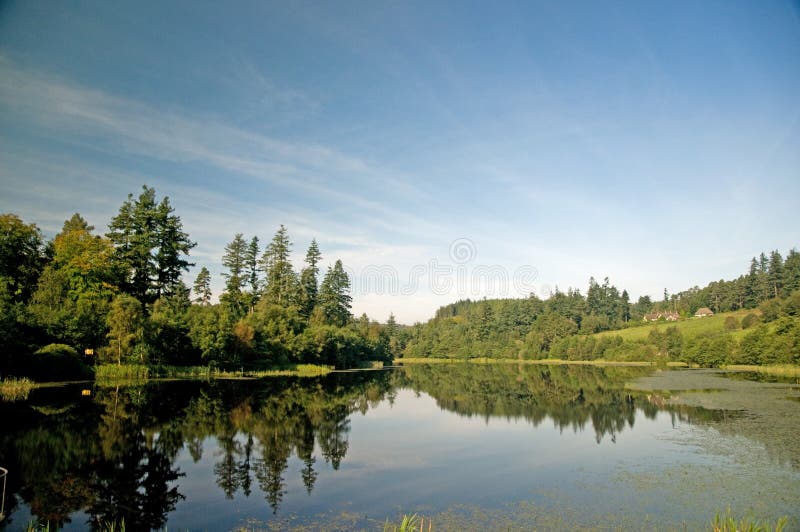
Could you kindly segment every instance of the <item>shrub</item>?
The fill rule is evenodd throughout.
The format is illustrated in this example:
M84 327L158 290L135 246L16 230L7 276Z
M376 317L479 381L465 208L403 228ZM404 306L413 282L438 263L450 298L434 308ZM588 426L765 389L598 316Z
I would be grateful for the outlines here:
M724 323L725 330L735 330L740 329L741 325L739 321L736 317L732 316L727 316Z
M759 317L754 313L749 313L742 318L741 325L742 329L747 329L759 323Z
M35 352L35 355L64 355L69 356L78 357L78 351L71 346L64 344L55 343L53 344L49 344L41 348Z

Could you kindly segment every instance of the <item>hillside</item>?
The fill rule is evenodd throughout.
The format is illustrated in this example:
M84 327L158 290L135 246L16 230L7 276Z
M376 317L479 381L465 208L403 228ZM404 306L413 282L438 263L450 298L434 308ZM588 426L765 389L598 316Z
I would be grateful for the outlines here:
M624 341L646 341L653 330L664 334L667 328L674 327L681 333L686 340L692 339L702 336L715 336L725 333L731 334L735 339L739 340L747 333L747 329L741 328L741 322L749 313L761 318L761 312L757 309L741 309L736 311L719 313L709 317L699 318L692 317L672 322L662 321L645 323L618 330L605 331L592 335L596 338L619 336ZM726 328L725 323L730 316L739 322L739 328L732 330Z

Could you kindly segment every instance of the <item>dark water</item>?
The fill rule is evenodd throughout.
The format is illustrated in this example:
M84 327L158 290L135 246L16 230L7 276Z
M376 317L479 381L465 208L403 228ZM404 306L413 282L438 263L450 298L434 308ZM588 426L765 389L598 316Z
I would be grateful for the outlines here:
M34 390L27 401L0 404L0 465L9 469L4 525L11 531L45 521L68 529L86 529L125 521L127 529L257 530L305 528L382 530L384 522L409 512L432 517L435 530L484 529L696 529L729 506L738 514L769 518L790 515L789 530L797 529L800 504L800 453L798 385L784 382L763 383L731 378L719 373L681 371L654 373L650 369L497 365L433 365L391 370L333 374L315 379L273 378L264 380L155 382L137 386L67 386Z

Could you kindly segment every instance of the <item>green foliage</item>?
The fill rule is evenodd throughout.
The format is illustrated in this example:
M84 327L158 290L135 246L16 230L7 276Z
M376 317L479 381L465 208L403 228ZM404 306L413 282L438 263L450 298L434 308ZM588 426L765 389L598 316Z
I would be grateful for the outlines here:
M152 307L146 329L146 340L149 347L150 357L149 362L156 364L170 362L174 364L189 364L195 362L197 357L189 336L189 328L187 312L190 305L188 289L180 283L175 289L173 294L160 297Z
M734 316L727 316L724 323L725 329L730 331L737 330L741 328L741 324L739 320Z
M78 352L71 346L64 344L48 344L35 352L35 355L60 355L67 356L78 357Z
M742 329L748 329L759 323L760 320L757 314L751 312L747 314L742 318L741 325Z
M122 360L136 359L140 362L146 362L145 326L146 322L141 303L135 298L126 294L121 294L113 300L107 319L109 346L107 356L116 360L117 364L121 364Z
M194 349L198 351L202 361L208 364L215 364L219 365L234 364L240 362L229 348L232 342L232 331L234 324L233 316L228 306L224 305L202 306L194 305L187 310L188 335Z
M44 252L41 232L35 224L26 224L17 216L13 214L0 214L0 278L4 279L6 289L14 302L27 302L36 286L36 282L44 265Z

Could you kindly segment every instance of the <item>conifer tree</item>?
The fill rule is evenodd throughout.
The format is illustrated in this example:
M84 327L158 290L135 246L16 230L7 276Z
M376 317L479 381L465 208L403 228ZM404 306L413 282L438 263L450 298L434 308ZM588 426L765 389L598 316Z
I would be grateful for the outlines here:
M123 290L137 298L141 303L150 303L163 294L170 294L180 280L180 275L192 265L184 258L196 244L189 239L189 235L183 231L181 219L175 215L167 196L160 203L156 203L155 189L145 186L139 197L134 200L133 195L129 194L127 199L121 206L118 214L109 222L109 231L106 236L111 240L115 248L113 259L114 265L120 275L119 284Z
M261 282L259 274L258 260L260 252L259 239L255 235L251 240L247 249L245 260L247 283L249 286L249 295L248 300L249 310L252 311L259 298L259 294Z
M227 272L222 274L226 281L226 289L220 300L231 306L237 316L244 312L244 304L242 290L246 284L247 280L247 273L246 269L248 246L241 233L237 233L232 241L226 245L222 261L223 266L227 268Z
M193 286L193 290L195 297L194 302L207 307L210 304L211 296L210 282L211 278L209 270L204 265L200 271Z
M341 327L345 325L350 321L351 317L350 313L352 298L349 293L350 289L350 281L343 267L341 260L337 260L333 268L329 268L323 280L319 294L319 304L326 323L332 325Z
M298 283L297 276L293 269L289 258L291 250L291 243L286 229L282 224L265 251L261 263L266 275L264 297L270 301L282 306L288 306L293 304L297 301Z
M315 239L313 239L308 249L305 260L305 262L309 265L302 270L300 281L301 290L300 313L306 318L310 317L317 303L319 288L318 276L319 272L319 267L318 265L322 258L319 248Z

